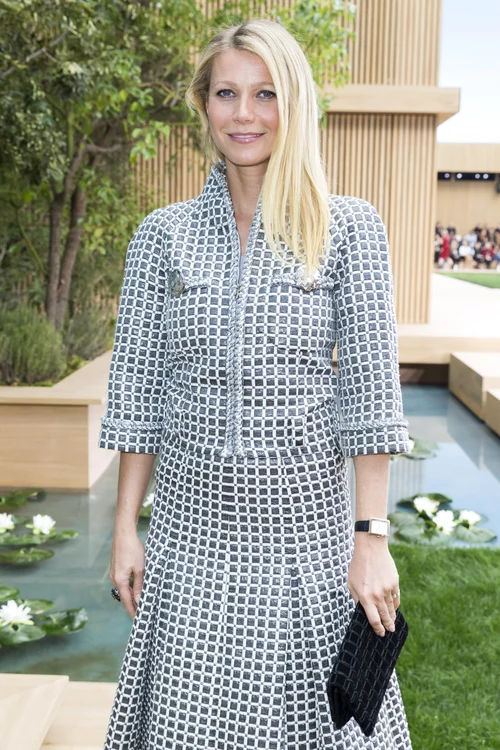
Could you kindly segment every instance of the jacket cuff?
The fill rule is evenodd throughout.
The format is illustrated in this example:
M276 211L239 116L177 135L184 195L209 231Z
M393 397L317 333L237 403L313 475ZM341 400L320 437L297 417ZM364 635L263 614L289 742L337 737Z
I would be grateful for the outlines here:
M108 417L102 417L98 443L98 447L117 451L151 454L160 454L163 426L162 422L143 422L113 419Z
M345 423L338 425L341 449L344 457L352 457L358 455L367 455L384 453L397 454L410 452L411 448L408 430L408 422L405 418L389 422L377 421L355 423L351 424Z

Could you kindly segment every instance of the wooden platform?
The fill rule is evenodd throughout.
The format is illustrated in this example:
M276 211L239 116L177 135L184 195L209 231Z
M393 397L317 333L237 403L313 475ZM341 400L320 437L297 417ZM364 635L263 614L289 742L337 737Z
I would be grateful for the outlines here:
M500 388L489 389L486 395L485 416L485 421L489 428L498 435L500 436Z
M429 324L403 325L398 326L399 358L400 364L449 364L451 352L500 352L500 289L493 289L435 273L432 277L430 315Z
M64 675L0 674L0 750L68 750L102 750L117 683L85 682L71 681Z
M487 392L493 388L500 388L500 353L476 352L453 352L450 357L449 380L449 389L459 399L480 419L485 421L487 409ZM489 408L494 410L492 401Z

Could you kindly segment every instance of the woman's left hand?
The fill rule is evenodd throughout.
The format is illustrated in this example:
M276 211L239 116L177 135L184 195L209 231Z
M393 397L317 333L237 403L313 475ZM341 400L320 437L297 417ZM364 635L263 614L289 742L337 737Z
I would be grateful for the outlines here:
M354 553L349 566L347 584L348 588L356 603L360 601L371 625L376 633L381 636L385 635L385 630L395 631L394 621L396 617L396 610L400 605L399 578L397 569L388 547L387 539L375 537L365 533L360 537L361 532L356 533Z

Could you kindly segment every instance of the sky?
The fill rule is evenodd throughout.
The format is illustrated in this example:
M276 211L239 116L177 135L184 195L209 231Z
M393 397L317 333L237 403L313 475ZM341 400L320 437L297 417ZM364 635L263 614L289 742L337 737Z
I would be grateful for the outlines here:
M460 88L460 111L437 128L437 142L485 143L500 143L500 0L442 0L441 48L439 86Z

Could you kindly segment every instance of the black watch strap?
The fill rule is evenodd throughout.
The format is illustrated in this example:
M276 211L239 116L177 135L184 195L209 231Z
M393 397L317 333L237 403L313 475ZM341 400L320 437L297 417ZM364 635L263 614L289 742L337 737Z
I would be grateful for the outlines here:
M356 521L354 525L354 531L361 531L368 532L370 527L370 524L369 520L359 520L361 521Z

